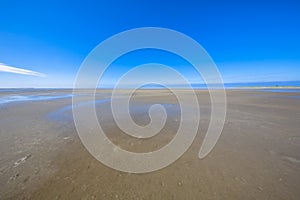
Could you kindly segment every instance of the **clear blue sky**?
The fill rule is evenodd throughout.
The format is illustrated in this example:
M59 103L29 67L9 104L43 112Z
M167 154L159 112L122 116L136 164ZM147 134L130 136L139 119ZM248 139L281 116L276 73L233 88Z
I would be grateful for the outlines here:
M9 66L32 71L21 73L16 69L10 69L6 72L0 71L0 87L71 87L77 71L82 61L97 44L109 37L122 31L133 28L150 26L170 28L184 33L198 41L208 52L219 68L225 82L247 82L300 80L300 2L287 0L283 1L216 1L212 0L200 1L174 1L169 0L133 1L66 1L62 0L58 1L21 1L1 0L0 5L1 11L0 32L0 69ZM126 59L116 61L116 67L106 75L106 80L116 80L120 74L133 63L131 59L137 59L137 64L143 61L174 63L177 69L185 72L193 82L198 82L197 77L193 77L193 69L179 61L176 66L176 58L172 59L170 55L158 56L159 52L152 51L135 56L130 56ZM43 74L33 74L38 72Z

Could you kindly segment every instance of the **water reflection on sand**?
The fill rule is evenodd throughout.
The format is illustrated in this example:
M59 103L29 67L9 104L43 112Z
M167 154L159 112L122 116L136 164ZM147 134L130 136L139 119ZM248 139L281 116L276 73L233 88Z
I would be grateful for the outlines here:
M72 94L65 94L63 95L12 95L0 97L0 105L3 104L18 102L33 101L37 101L52 100L66 98L71 98L72 96Z

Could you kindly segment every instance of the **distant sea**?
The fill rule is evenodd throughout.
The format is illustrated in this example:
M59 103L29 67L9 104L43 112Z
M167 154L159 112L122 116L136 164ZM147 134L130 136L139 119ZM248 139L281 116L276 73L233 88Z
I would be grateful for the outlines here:
M300 81L275 81L273 82L261 82L241 83L224 83L224 87L227 89L231 89L248 88L260 88L270 87L275 88L277 87L283 89L281 88L288 87L300 87ZM148 84L150 85L146 85L142 88L149 89L161 89L166 88L162 86L157 84ZM192 87L196 89L205 89L207 88L206 84L191 84ZM174 88L184 88L184 85L173 85Z
M226 83L224 84L226 88L235 88L252 87L300 87L300 81L278 81L274 82L261 82L243 83Z

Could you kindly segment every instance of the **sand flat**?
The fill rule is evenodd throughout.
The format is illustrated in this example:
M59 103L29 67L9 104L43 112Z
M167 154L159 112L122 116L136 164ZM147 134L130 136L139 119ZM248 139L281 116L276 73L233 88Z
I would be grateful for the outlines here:
M203 90L197 92L201 112L200 127L196 138L189 150L176 162L161 170L145 174L133 174L120 172L107 167L96 160L89 154L80 141L75 128L70 109L63 109L71 105L71 98L62 98L47 100L16 102L0 105L0 199L299 199L300 193L300 102L298 97L300 93L285 93L267 92L252 90L227 90L227 97L228 103L226 120L222 135L212 152L201 161L198 157L198 153L209 123L210 115L210 103L208 91ZM139 124L147 124L148 120L146 108L153 103L161 103L171 105L168 109L168 119L166 125L159 134L150 139L142 140L129 137L121 131L113 121L108 103L97 104L97 110L101 115L100 120L109 138L116 144L125 149L136 152L145 152L161 148L173 138L178 127L180 115L176 99L167 90L141 90L136 93L133 99L132 110L133 119ZM97 99L107 98L109 91L98 91ZM41 92L45 95L55 92L51 90L34 92L34 96ZM65 90L57 92L61 94L72 92ZM57 115L50 115L61 110Z

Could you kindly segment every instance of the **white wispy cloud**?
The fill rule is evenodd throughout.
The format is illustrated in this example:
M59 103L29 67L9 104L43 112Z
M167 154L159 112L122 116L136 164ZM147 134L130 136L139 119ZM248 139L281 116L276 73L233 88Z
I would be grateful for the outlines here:
M35 76L42 77L46 77L46 74L45 74L38 72L30 70L14 67L6 65L7 64L0 63L0 72L3 71L1 72L6 72L19 74Z

